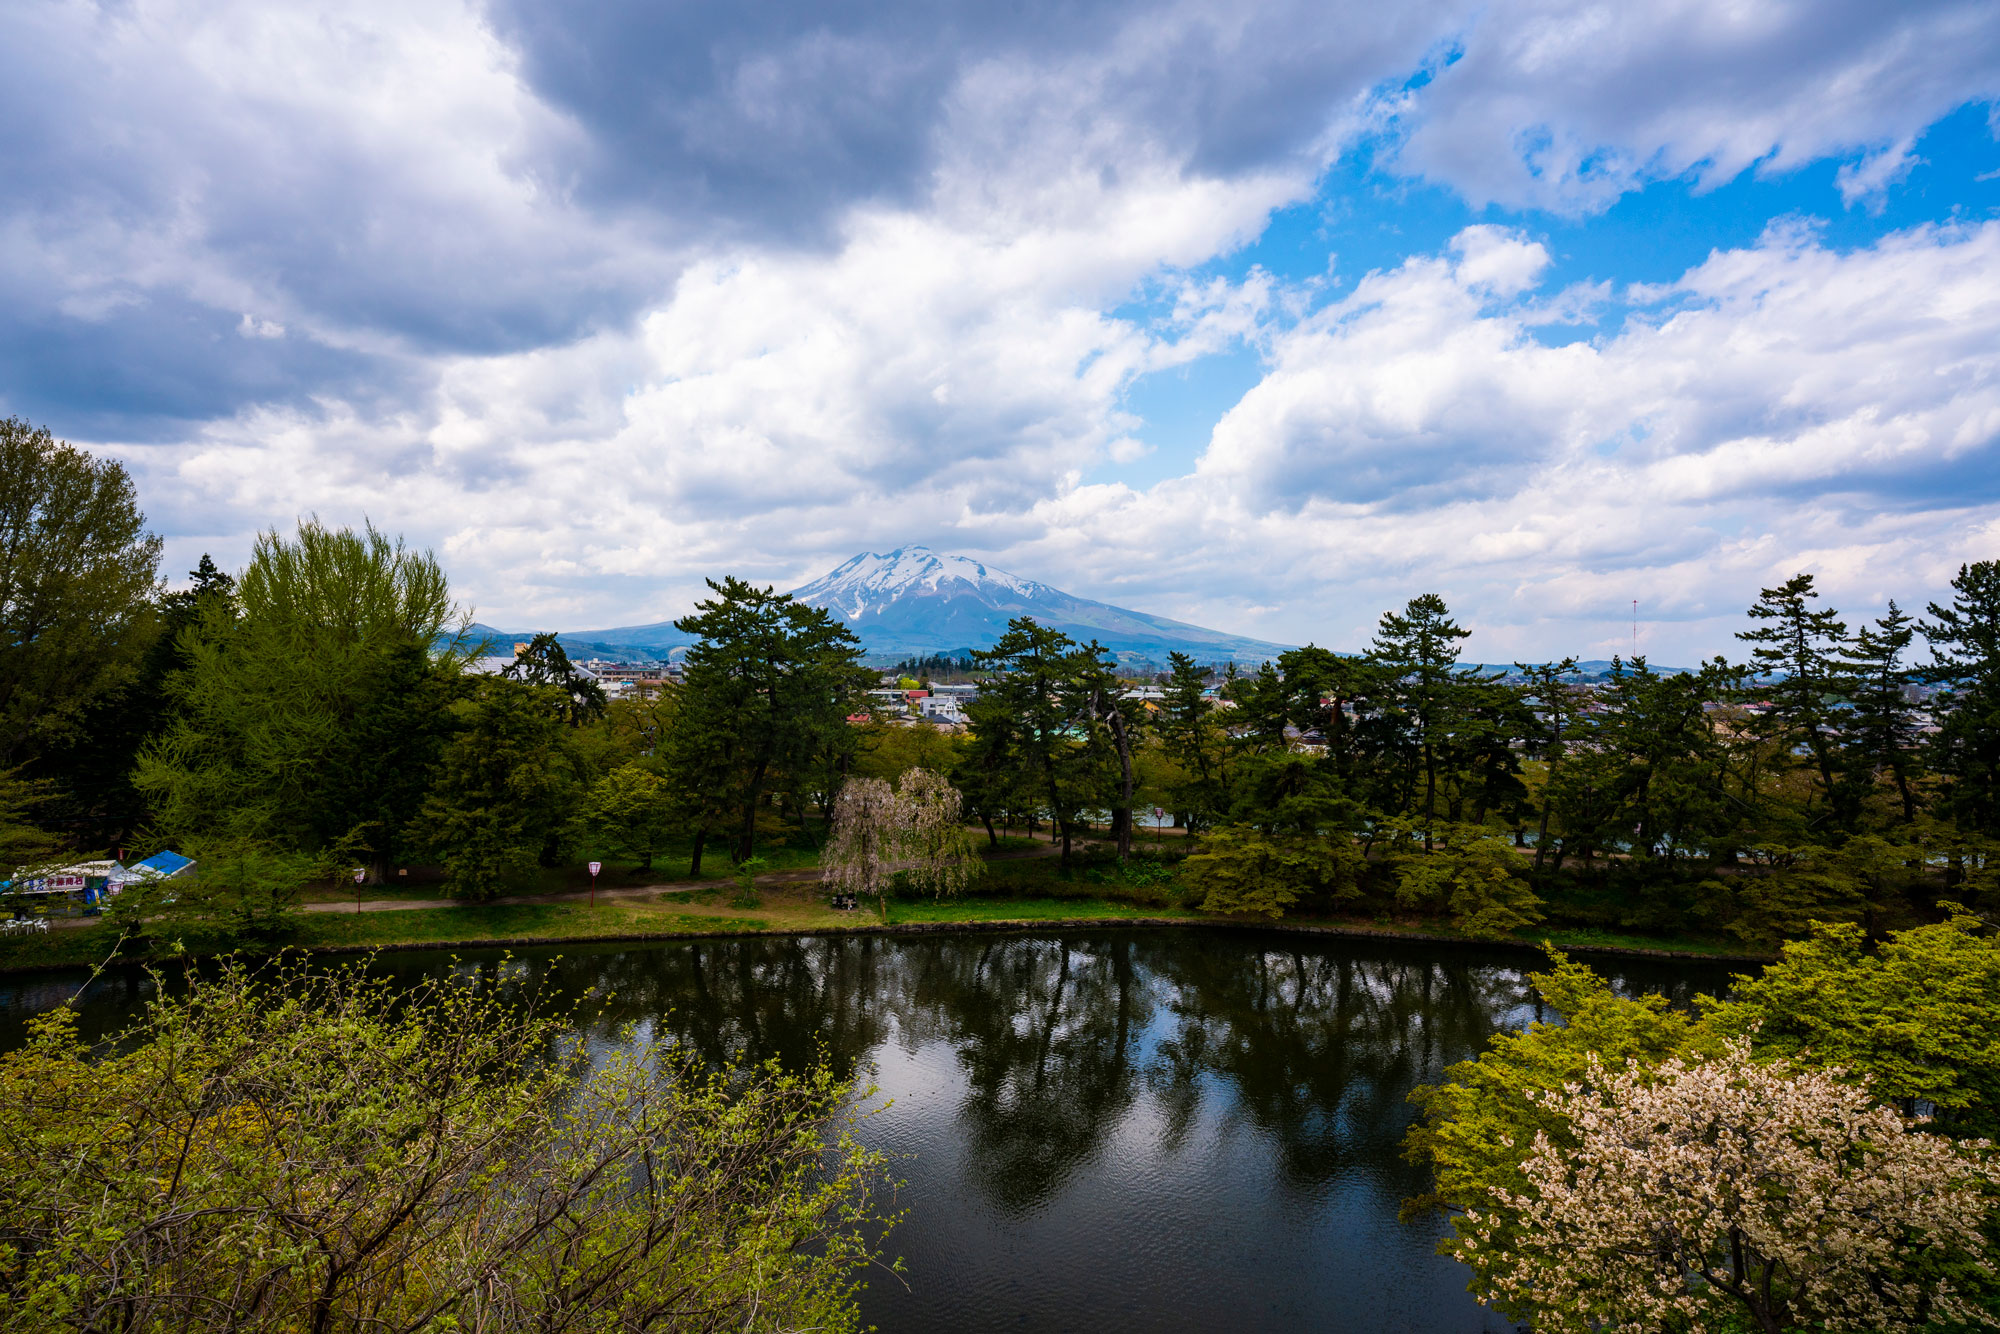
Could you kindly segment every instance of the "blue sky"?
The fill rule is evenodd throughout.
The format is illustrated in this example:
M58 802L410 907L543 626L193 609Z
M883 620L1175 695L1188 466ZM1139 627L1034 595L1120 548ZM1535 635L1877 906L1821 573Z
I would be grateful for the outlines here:
M2000 557L2000 10L1988 3L1474 3L769 4L723 8L537 1L31 0L0 13L0 155L12 188L0 203L0 408L129 462L174 566L242 559L256 530L302 516L385 525L437 550L484 621L587 629L676 615L708 574L799 584L857 551L923 541L1084 594L1266 638L1358 647L1383 608L1441 591L1491 660L1627 648L1638 598L1642 650L1678 662L1726 650L1756 589L1807 569L1853 618L1937 597L1959 561Z

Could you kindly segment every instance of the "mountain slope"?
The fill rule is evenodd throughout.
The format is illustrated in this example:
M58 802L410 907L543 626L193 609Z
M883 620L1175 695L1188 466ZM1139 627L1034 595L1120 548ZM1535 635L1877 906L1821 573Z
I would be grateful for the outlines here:
M1182 651L1204 664L1233 660L1250 665L1274 658L1288 646L1222 632L1077 597L962 556L941 555L921 546L909 546L884 554L859 554L824 576L792 591L799 600L825 608L857 635L871 659L889 659L991 647L1014 617L1027 616L1082 641L1096 639L1122 661L1164 663L1169 651ZM568 653L575 658L656 659L675 657L688 641L668 620L649 624L564 633L558 637ZM502 655L534 633L475 625L473 636L491 638Z
M1024 615L1079 640L1095 639L1121 659L1164 662L1168 651L1182 651L1203 662L1230 660L1258 663L1283 651L1286 646L1214 630L1082 598L962 556L941 555L921 546L909 546L884 554L863 552L821 578L792 591L799 600L825 608L855 632L872 656L899 656L989 647L1005 631L1008 620Z

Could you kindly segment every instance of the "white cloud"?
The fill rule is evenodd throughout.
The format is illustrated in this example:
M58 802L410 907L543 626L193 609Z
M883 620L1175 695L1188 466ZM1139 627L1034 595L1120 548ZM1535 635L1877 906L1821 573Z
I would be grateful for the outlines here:
M1692 173L1703 185L1717 185L1751 169L1777 174L1827 156L1866 155L1841 182L1852 202L1876 193L1907 168L1910 138L1963 103L2000 97L2000 10L1982 0L1884 4L1874 0L1667 0L1639 5L1616 0L1540 0L1487 8L1458 40L1457 55L1417 97L1396 99L1407 134L1398 162L1462 191L1473 200L1580 213L1602 209L1635 184Z
M1494 658L1572 648L1589 654L1619 649L1629 599L1639 598L1657 651L1683 662L1726 645L1754 591L1801 569L1818 570L1831 594L1862 608L1932 596L1959 560L1991 558L2000 515L2000 225L1917 228L1851 254L1823 248L1805 228L1775 228L1754 248L1718 253L1666 289L1639 294L1672 313L1636 311L1617 335L1551 347L1531 336L1532 300L1491 310L1445 260L1416 257L1275 339L1272 372L1223 419L1194 475L1141 492L1114 486L1078 489L1040 507L1052 560L1084 561L1106 546L1148 572L1152 587L1239 588L1245 600L1288 605L1254 627L1271 635L1356 646L1379 610L1418 591L1443 590L1482 628L1472 650ZM1174 614L1222 617L1213 598L1179 602ZM1137 560L1145 550L1182 552L1163 567ZM1485 232L1452 247L1467 254L1492 239Z
M756 32L689 48L716 88L686 96L591 12L422 0L326 6L141 0L18 7L0 18L11 195L0 206L0 291L15 301L9 348L39 348L34 315L110 338L8 383L75 382L74 408L101 411L188 564L204 546L239 560L252 529L302 513L381 522L441 548L466 594L501 620L599 626L677 611L710 572L799 581L858 548L911 539L974 550L1061 585L1236 629L1357 645L1382 607L1434 585L1478 612L1487 654L1606 648L1629 597L1681 627L1655 636L1682 657L1794 560L1861 598L1911 588L1994 536L1999 244L1993 227L1916 229L1848 254L1789 224L1651 291L1596 282L1544 293L1553 256L1530 229L1484 222L1323 304L1319 286L1194 271L1260 236L1274 207L1307 199L1329 157L1386 127L1402 165L1484 201L1587 213L1643 181L1692 172L1707 183L1837 155L1848 202L1879 202L1910 167L1916 135L1947 108L1996 93L1998 10L1983 4L1552 0L1509 6L1162 6L1076 13L949 51L925 12L758 47ZM1144 490L1097 479L1148 450L1119 400L1132 378L1251 345L1269 372L1223 419L1193 473ZM557 57L622 66L563 88ZM1603 318L1604 334L1559 345L1547 329ZM1407 86L1425 51L1458 53L1421 87ZM624 113L659 102L674 145Z

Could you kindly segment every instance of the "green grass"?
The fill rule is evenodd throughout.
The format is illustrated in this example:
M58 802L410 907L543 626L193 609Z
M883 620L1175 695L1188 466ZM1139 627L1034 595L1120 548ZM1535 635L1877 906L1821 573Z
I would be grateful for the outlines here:
M0 938L0 969L65 965L93 965L109 954L116 940L115 933L100 922L87 928L53 930L46 934Z
M619 903L592 907L584 904L458 905L448 908L354 914L314 914L302 917L289 943L309 947L409 944L464 940L504 940L693 931L749 931L767 925L757 920L665 912L642 906Z
M1058 921L1083 918L1124 918L1169 917L1200 921L1200 915L1181 909L1149 906L1099 897L1063 898L972 897L939 901L890 901L889 923L1013 921Z
M815 931L870 927L880 920L870 904L851 914L834 914L811 895L766 894L760 909L730 909L734 888L726 883L666 899L515 905L481 904L354 914L332 912L297 915L282 939L248 942L193 924L159 925L142 949L153 956L172 952L170 942L178 938L191 954L238 949L357 947L600 937L639 937L678 933L724 934L766 930ZM1212 919L1190 909L1114 896L1117 888L1091 883L1087 868L1064 875L1052 860L995 865L979 892L953 900L891 899L889 924L1054 923L1084 919L1169 918L1195 923ZM108 926L96 926L0 940L0 969L96 963L110 954L116 938ZM1522 933L1518 944L1550 942L1559 947L1680 951L1700 955L1744 954L1742 946L1710 939L1650 936L1584 927L1547 927ZM1268 925L1359 929L1391 937L1417 934L1462 938L1443 922L1289 918Z
M1550 927L1532 929L1521 934L1522 939L1539 945L1544 939L1559 948L1586 948L1670 950L1682 953L1727 956L1758 955L1759 951L1742 942L1690 936L1653 936L1612 931L1591 927Z

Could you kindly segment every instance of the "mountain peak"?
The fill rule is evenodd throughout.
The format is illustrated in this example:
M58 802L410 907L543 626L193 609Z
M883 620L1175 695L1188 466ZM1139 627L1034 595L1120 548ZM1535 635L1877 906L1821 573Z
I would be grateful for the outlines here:
M824 608L846 623L872 652L881 655L954 651L991 646L1014 618L1026 616L1083 642L1094 639L1124 660L1160 662L1170 650L1186 651L1200 661L1243 660L1254 662L1275 656L1284 646L1236 636L1081 598L962 555L941 553L914 543L885 553L863 552L818 579L791 592L799 601Z
M998 595L1033 599L1056 591L962 555L937 553L927 546L912 544L884 553L865 552L853 557L819 579L792 591L795 598L829 609L851 622L886 611L890 606L907 598L964 595Z

